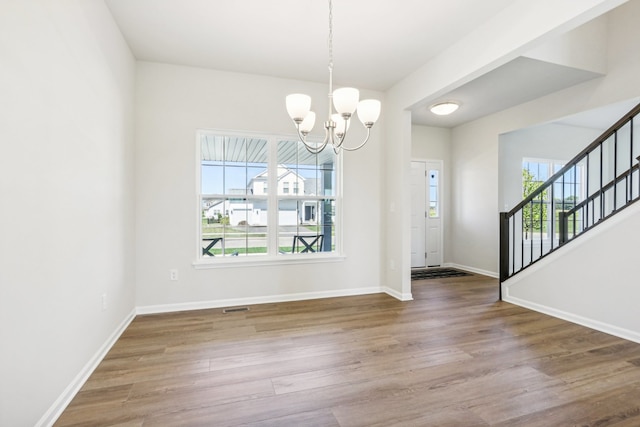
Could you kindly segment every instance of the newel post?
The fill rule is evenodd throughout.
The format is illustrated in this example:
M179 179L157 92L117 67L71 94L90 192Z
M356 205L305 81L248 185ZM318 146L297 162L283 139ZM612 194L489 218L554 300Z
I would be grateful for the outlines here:
M500 253L499 258L499 299L502 300L502 283L509 277L509 214L505 212L500 212L500 227L499 225L500 232L499 249Z

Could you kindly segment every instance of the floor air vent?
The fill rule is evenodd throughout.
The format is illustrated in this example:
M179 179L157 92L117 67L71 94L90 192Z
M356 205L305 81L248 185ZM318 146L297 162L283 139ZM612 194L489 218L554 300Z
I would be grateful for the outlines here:
M227 308L223 309L223 312L224 314L237 312L244 312L249 311L249 308L247 307L238 307L234 308Z

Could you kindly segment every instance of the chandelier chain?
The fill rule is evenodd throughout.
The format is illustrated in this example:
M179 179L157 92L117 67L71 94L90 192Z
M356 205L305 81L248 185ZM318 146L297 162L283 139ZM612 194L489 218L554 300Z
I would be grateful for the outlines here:
M307 136L313 128L316 116L314 112L310 110L311 98L304 94L289 94L286 100L287 110L296 127L299 139L310 153L317 154L324 150L329 143L337 155L341 150L352 151L360 149L369 140L371 128L378 119L380 112L380 102L376 100L367 100L359 101L359 91L354 88L343 88L336 90L334 95L333 84L333 0L328 0L329 15L328 20L328 59L329 87L327 109L328 116L324 123L325 133L324 140L320 143L307 141ZM343 145L349 126L350 119L357 109L360 120L366 129L366 136L361 144L355 147L347 147Z
M332 4L332 0L329 0L329 22L328 20L329 27L328 44L329 58L329 62L328 64L329 70L333 70L333 25L332 23L333 19Z

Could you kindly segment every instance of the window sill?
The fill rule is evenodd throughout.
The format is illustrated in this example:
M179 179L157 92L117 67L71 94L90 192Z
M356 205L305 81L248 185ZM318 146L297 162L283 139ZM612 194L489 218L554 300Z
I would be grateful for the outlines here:
M215 257L198 259L192 263L195 269L233 268L234 267L272 266L277 265L310 264L336 262L341 262L345 260L347 256L335 254L292 254L290 255L281 255L274 257L260 256L262 257Z

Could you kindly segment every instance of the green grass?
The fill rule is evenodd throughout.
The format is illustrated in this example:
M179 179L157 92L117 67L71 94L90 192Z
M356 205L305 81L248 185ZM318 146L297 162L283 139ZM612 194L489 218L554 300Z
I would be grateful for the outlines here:
M204 217L202 220L202 238L224 237L226 242L235 239L256 239L265 238L269 235L266 233L247 233L246 227L242 226L235 227L218 223L209 223ZM267 250L266 246L256 247L226 248L225 256L230 256L235 253L239 255L266 254ZM322 230L323 226L313 225L304 225L305 230L310 233L316 233ZM223 251L218 243L217 247L210 249L210 252L217 256L223 256ZM282 253L291 253L293 247L289 246L280 246L278 250ZM334 230L332 228L332 237L335 238ZM332 250L335 250L335 246L333 245ZM290 239L288 236L285 241Z

